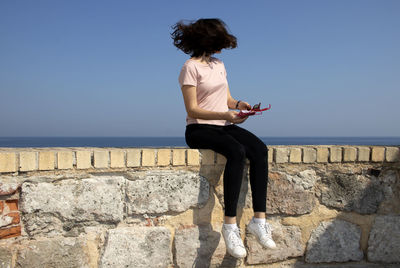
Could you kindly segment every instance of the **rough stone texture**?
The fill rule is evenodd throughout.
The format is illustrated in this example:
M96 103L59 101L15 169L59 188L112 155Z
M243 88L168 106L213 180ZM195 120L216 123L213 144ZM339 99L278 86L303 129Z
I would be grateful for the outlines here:
M117 223L123 219L124 199L125 194L124 191L125 179L122 177L95 177L81 180L71 179L67 179L52 183L42 182L38 183L30 182L26 182L22 184L21 192L20 209L23 214L26 229L31 236L42 232L56 234L61 226L66 230L70 229L72 224L82 222L91 221L111 223Z
M172 164L175 166L181 166L186 164L186 150L184 149L174 149L173 152L173 159Z
M396 147L387 147L386 150L386 161L389 162L396 162L400 160L400 148Z
M141 163L141 150L139 149L130 149L128 150L127 151L127 167L139 167Z
M327 163L328 161L329 155L329 151L327 147L318 147L317 150L317 162L322 163Z
M373 262L394 263L394 262L399 263L400 261L400 216L377 216L370 234L369 240L368 255L368 260Z
M18 251L16 263L16 267L20 268L24 268L28 267L33 268L51 267L64 268L76 267L85 268L89 268L89 259L84 250L84 243L82 239L78 238L70 238L58 237L56 238L41 240L35 240L29 241L26 247Z
M187 152L187 161L189 166L199 166L200 162L200 155L198 150L194 149L188 149Z
M0 196L11 195L15 193L19 188L21 185L20 183L16 182L0 182ZM1 210L0 208L0 212L1 214Z
M303 150L304 154L303 159L304 163L312 163L316 162L317 157L316 150L313 148L304 148Z
M12 262L12 260L13 254L11 249L7 247L1 247L0 245L0 267L5 268L11 268Z
M170 165L171 161L171 150L169 149L159 149L157 152L157 165L160 166L166 166Z
M125 152L122 150L111 150L110 153L110 167L113 168L121 168L125 167Z
M108 168L109 164L109 151L95 151L94 154L94 167L97 168Z
M268 147L268 163L272 163L274 159L273 160L274 153L274 149L270 147Z
M368 162L370 159L370 153L371 151L369 147L358 147L358 161L361 162Z
M55 166L55 152L49 151L41 151L43 152L39 152L39 160L38 164L39 166L39 170L53 170Z
M61 152L58 152L57 155L57 169L72 169L73 167L73 152L69 151L65 151Z
M341 162L342 160L342 148L340 147L330 147L330 162L334 163L337 162Z
M207 202L209 195L209 183L204 177L200 176L196 173L183 171L177 171L162 170L158 171L151 171L144 173L132 174L138 177L132 181L128 181L126 190L128 215L150 213L182 212L192 207L201 207Z
M76 161L77 169L87 169L92 167L91 160L91 152L89 151L77 151L76 154Z
M353 147L347 147L345 148L344 149L343 161L345 162L354 162L356 160L357 156L357 149Z
M204 149L200 150L201 158L201 164L204 165L214 165L215 153L215 152L211 150L207 150Z
M365 176L351 173L342 173L339 171L333 171L324 178L323 182L325 186L322 190L321 197L321 201L324 205L347 211L354 211L363 214L368 214L376 212L380 204L384 199L384 188L377 178L372 176L369 178Z
M288 161L288 148L275 148L275 159L276 163L287 163Z
M372 153L371 158L372 162L383 162L385 158L385 148L383 147L373 147L372 149Z
M21 152L19 153L20 161L20 171L29 171L36 170L37 168L37 152Z
M300 163L302 160L302 152L301 148L290 148L289 162L294 163Z
M316 201L313 192L309 190L311 188L305 185L309 184L312 185L316 180L315 172L311 171L306 172L302 171L298 176L287 175L283 173L274 172L270 172L267 193L267 214L279 214L281 213L289 215L299 215L311 212L316 203Z
M380 180L383 185L385 194L385 199L380 205L378 212L378 214L395 214L400 215L400 183L399 174L392 170L389 170L380 175Z
M218 246L220 240L223 239L221 234L213 230L210 225L206 225L202 226L194 226L184 227L176 230L174 242L176 263L178 267L210 267L212 257L215 251Z
M99 268L120 268L124 267L147 268L169 267L171 260L170 251L171 235L169 230L164 227L123 227L109 230L105 249L100 261Z
M17 158L15 153L0 153L0 172L13 172L17 171Z
M284 226L276 222L271 222L272 228L272 236L277 245L277 248L271 249L263 248L258 242L255 236L249 233L246 233L246 238L245 242L248 250L247 264L255 264L270 263L285 260L291 257L296 257L304 255L304 247L302 243L301 236L301 232L299 227L295 226Z
M307 245L306 257L305 260L310 263L331 262L336 262L359 261L363 259L363 253L360 248L361 229L356 225L342 220L334 220L320 223L320 224L312 233Z

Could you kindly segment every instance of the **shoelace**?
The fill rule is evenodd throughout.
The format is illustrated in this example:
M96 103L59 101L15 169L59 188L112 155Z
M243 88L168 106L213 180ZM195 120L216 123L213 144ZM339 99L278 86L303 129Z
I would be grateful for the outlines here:
M240 233L240 229L238 229L240 228L236 229L230 232L228 238L232 243L232 244L234 247L238 246L242 246Z

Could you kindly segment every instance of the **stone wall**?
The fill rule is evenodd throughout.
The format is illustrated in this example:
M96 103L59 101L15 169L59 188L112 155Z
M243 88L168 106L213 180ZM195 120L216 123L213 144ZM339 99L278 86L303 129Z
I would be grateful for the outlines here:
M209 150L192 150L184 148L137 149L123 148L0 148L0 267L242 267L400 267L400 151L399 147L339 146L270 146L268 151L269 179L267 202L268 221L273 225L273 235L278 247L273 250L262 248L245 228L252 215L251 193L247 169L244 176L238 210L238 218L248 255L244 260L236 260L228 255L220 232L223 219L223 196L222 175L225 161L224 157Z

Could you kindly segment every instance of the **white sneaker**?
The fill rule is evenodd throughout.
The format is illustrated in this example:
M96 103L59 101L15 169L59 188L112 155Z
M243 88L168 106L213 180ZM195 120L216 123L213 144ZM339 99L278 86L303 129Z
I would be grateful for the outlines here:
M234 230L229 230L223 226L222 229L222 234L225 241L226 247L229 254L236 258L242 258L246 257L246 250L243 244L243 242L240 235L240 231L239 228L233 229Z
M258 223L254 222L254 220L251 220L247 227L247 229L251 234L255 235L259 243L263 246L267 248L273 249L276 248L276 245L272 238L272 228L270 224L266 222L264 223L266 224Z

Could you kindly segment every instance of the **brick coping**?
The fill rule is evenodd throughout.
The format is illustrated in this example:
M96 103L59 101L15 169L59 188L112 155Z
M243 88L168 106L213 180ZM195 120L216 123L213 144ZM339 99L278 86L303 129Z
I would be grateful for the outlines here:
M9 173L33 171L83 169L105 169L151 167L184 166L192 166L225 164L225 157L210 150L200 150L181 147L140 148L108 147L47 147L45 148L0 148L0 173ZM362 146L340 145L310 145L294 146L275 145L268 147L268 162L281 164L288 163L298 164L305 163L366 163L370 162L379 163L392 163L400 161L400 146Z

